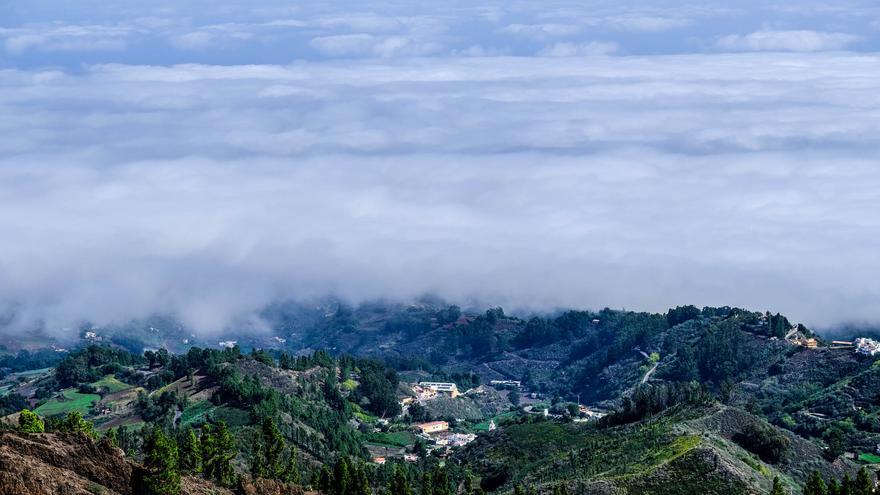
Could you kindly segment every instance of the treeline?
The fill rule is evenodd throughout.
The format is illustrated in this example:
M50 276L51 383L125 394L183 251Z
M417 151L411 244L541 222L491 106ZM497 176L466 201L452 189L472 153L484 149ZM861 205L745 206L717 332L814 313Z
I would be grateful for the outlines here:
M643 385L636 388L630 396L624 397L620 408L612 414L601 418L599 424L606 427L635 422L648 418L675 407L685 405L703 406L713 403L713 396L706 387L696 382L674 382L654 385Z
M843 479L839 480L835 478L824 479L819 472L814 471L808 478L803 490L803 495L873 495L880 492L875 486L874 479L863 466L858 472L854 479L849 476L849 474L845 474ZM774 493L771 495L778 495L778 493Z
M42 349L34 351L22 350L15 354L8 354L0 355L0 378L4 378L5 374L46 368L54 366L66 357L66 353L56 351L52 349Z

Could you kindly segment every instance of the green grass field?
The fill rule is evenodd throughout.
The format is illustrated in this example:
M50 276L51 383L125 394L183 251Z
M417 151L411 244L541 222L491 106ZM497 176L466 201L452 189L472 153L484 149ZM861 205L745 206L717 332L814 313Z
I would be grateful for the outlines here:
M225 406L221 406L211 411L211 416L218 421L224 421L231 427L247 426L250 422L250 413L244 410Z
M862 462L874 464L880 464L880 456L868 453L863 453L858 456L858 460Z
M117 379L112 375L108 375L98 381L91 384L97 388L106 390L106 393L111 394L127 390L134 387Z
M377 432L368 434L366 439L368 443L385 446L404 447L411 445L415 442L415 437L413 433L406 431L400 431L398 432L385 433Z
M71 412L79 412L84 416L89 412L92 405L100 400L100 396L96 394L82 394L73 389L69 389L62 392L62 398L54 398L35 409L36 413L42 416L49 416L62 415Z
M211 402L206 400L207 401L201 401L191 405L183 411L180 420L182 425L189 425L205 419L206 414L210 412L215 406Z

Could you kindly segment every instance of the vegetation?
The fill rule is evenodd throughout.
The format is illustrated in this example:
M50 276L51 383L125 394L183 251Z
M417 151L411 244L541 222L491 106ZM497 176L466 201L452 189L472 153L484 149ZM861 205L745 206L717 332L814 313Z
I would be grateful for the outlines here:
M44 423L38 415L24 408L20 413L18 421L19 427L19 431L26 433L43 433L45 429Z
M178 495L181 491L181 484L178 449L174 441L166 435L164 431L155 427L148 435L144 448L144 467L146 471L143 482L145 492L150 495Z
M69 441L89 442L104 431L103 443L119 447L146 472L138 492L180 494L182 477L192 476L239 491L260 479L295 493L312 487L327 495L480 495L487 492L521 495L587 493L595 483L624 493L693 493L693 482L704 493L782 493L803 487L806 493L862 494L874 477L867 471L858 473L844 452L871 452L880 439L880 366L847 352L803 350L778 339L793 329L810 336L808 329L793 326L784 316L736 309L683 306L658 314L609 310L564 312L520 319L497 308L475 314L447 304L389 308L377 303L354 308L342 305L313 317L302 342L335 350L293 355L299 347L202 349L194 346L181 355L161 349L136 355L118 346L88 346L60 356L54 375L7 378L0 408L8 414L20 411L17 429L31 434L58 433ZM413 433L412 422L447 419L455 433L480 433L474 443L448 453ZM471 394L411 403L403 416L400 399L413 393L405 382L452 381ZM506 390L480 384L500 377L523 382ZM592 422L578 402L610 414ZM19 363L43 364L42 358L22 355ZM714 413L731 410L740 415L717 419ZM385 465L369 462L376 455L387 456ZM861 454L862 462L876 462L872 454ZM489 432L489 419L498 427Z

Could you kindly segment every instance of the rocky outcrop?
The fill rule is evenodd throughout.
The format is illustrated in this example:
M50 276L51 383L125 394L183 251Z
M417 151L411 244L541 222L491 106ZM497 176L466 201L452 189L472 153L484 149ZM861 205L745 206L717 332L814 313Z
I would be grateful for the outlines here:
M0 436L0 495L95 494L93 493L132 495L132 479L137 467L124 458L120 449L104 444L96 443L87 438L72 438L61 435L47 434L26 434L4 431Z
M126 458L121 450L103 442L96 442L87 437L56 434L29 434L8 431L0 433L0 495L139 495L143 470L140 465ZM253 482L246 481L241 488L244 495L320 495L316 493L304 493L300 486L260 479ZM181 481L181 495L234 495L233 491L198 477L184 476Z

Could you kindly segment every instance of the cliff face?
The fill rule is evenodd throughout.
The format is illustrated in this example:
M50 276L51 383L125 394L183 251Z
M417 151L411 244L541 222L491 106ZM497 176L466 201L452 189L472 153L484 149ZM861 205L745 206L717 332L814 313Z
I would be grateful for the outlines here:
M92 494L97 493L127 495L132 495L132 480L137 467L123 457L121 450L105 445L100 445L88 439L72 439L61 435L47 434L23 434L3 431L0 435L0 495Z
M0 432L0 495L138 495L138 481L143 473L139 465L125 458L121 450L104 444L94 442L89 438L52 434L25 434L14 432ZM182 482L182 495L232 495L231 491L196 477L183 477ZM251 490L255 495L272 494L277 487L259 486Z

